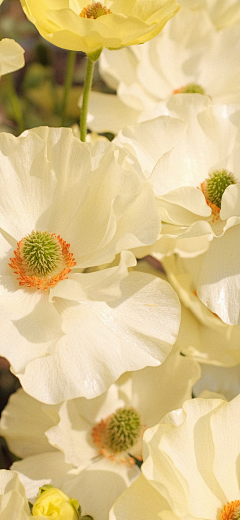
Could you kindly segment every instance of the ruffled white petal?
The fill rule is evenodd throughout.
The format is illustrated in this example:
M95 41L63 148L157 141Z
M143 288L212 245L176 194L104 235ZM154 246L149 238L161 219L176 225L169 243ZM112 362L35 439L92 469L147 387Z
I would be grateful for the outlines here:
M201 364L201 377L196 383L193 388L193 395L198 398L201 393L201 397L203 397L203 392L216 393L225 397L221 397L227 400L230 400L240 393L240 368L239 364L234 367L223 367L205 364Z
M90 301L79 303L56 298L55 308L62 316L62 329L65 334L58 342L54 352L50 355L34 360L27 365L24 374L18 375L25 390L35 397L46 403L54 403L75 397L84 396L88 398L93 398L105 391L124 371L137 370L148 365L156 366L163 362L169 353L177 335L179 324L179 302L177 296L167 283L151 276L132 272L121 284L122 297L108 305L103 302Z
M196 286L199 269L201 269L202 261L202 255L195 258L184 260L185 267L180 257L176 260L174 257L164 258L162 262L167 273L168 279L178 294L182 304L180 329L176 344L181 351L186 355L203 363L208 363L219 366L228 367L234 366L240 363L240 351L239 347L240 337L240 327L227 325L210 311L199 299L196 295Z
M0 76L13 72L23 67L25 63L24 56L24 50L18 43L11 39L5 38L0 41Z
M22 289L16 291L2 296L0 303L1 307L0 320L0 336L1 340L0 355L7 358L12 365L14 372L24 371L26 364L34 359L45 356L54 349L57 342L63 335L63 331L61 327L61 322L59 314L51 303L48 302L48 295Z
M157 520L162 517L161 512L169 508L168 504L164 498L149 484L148 479L147 481L142 474L117 500L111 509L109 519L112 520L146 520L147 517L150 520ZM177 518L173 516L172 520Z
M146 426L150 427L158 423L168 412L177 408L181 407L185 400L190 399L192 395L192 389L193 385L200 376L200 368L198 364L189 359L184 357L175 349L168 357L160 367L148 367L132 374L133 384L133 393L132 404L141 415L143 421ZM156 399L152 396L159 396Z
M110 267L106 269L89 273L80 273L76 274L72 273L68 276L68 279L64 280L52 289L50 294L51 302L57 297L75 301L94 300L99 300L110 301L117 299L121 296L121 281L128 276L128 268L136 265L136 260L134 255L129 251L123 251L121 255L119 263L116 267Z
M197 294L204 304L220 317L226 323L232 325L240 325L239 301L240 295L240 249L239 242L240 226L238 225L231 228L219 239L214 239L208 252L204 255L201 268L197 282Z
M44 411L44 405L30 396L21 389L10 397L7 406L2 413L1 417L0 426L1 435L6 439L9 449L19 457L23 458L41 453L53 451L44 433L58 421L58 416L54 414L54 409Z
M16 520L29 520L30 516L30 510L28 504L24 487L20 481L18 476L15 472L7 470L0 470L0 502L1 520L8 520L13 518Z
M57 426L50 428L46 435L51 445L63 451L66 464L73 464L75 467L88 466L92 458L96 457L97 451L92 439L91 434L92 425L79 414L77 403L78 400L72 400L64 402L60 407L59 414L60 421Z
M117 253L125 249L151 243L156 239L159 232L160 223L151 188L148 184L143 184L136 171L131 165L126 152L107 142L99 142L94 145L90 143L82 143L74 137L70 129L53 129L44 127L27 131L18 138L7 134L1 134L0 153L2 173L0 188L4 195L0 202L0 225L4 230L18 241L34 229L47 230L61 236L71 246L70 250L79 266L86 267L112 261ZM14 219L8 218L14 207Z
M71 496L76 496L82 508L84 514L91 514L95 520L108 520L109 516L109 511L115 501L140 474L140 470L135 466L129 468L123 464L114 464L106 459L101 459L93 464L88 468L82 471L76 476L67 476L63 484L63 489L65 493Z
M214 448L213 470L216 478L220 486L228 501L236 500L234 498L239 496L238 464L240 451L240 441L238 433L239 411L239 404L240 400L238 395L237 397L224 406L221 407L218 412L212 416L210 422L212 433ZM229 429L230 428L231 433L229 436Z
M133 124L137 121L139 113L138 111L125 105L117 96L98 92L91 92L90 97L89 104L88 127L98 133L108 132L110 130L116 135L124 126ZM79 104L81 107L81 99Z
M41 486L46 484L50 484L62 490L63 482L68 471L71 471L72 466L65 463L63 454L59 452L40 453L41 454L25 458L24 460L13 463L12 469L18 473L19 477L25 488L28 500L32 503L34 502Z
M227 500L213 472L214 452L214 447L209 419L214 411L217 411L224 401L218 400L205 400L199 399L195 405L196 400L186 401L183 407L183 414L174 411L166 417L158 427L147 430L145 437L149 451L149 456L143 466L143 473L160 493L167 499L174 513L182 517L187 514L200 518L215 518L216 512ZM171 424L173 419L175 426Z

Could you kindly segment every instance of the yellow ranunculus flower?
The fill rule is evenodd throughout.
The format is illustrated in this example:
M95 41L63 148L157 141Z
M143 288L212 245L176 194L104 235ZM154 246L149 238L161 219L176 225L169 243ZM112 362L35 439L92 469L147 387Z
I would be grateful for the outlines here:
M70 50L82 51L89 55L106 47L112 49L116 49L130 45L143 43L155 37L162 29L168 20L174 16L180 8L176 0L103 0L99 2L88 0L21 0L24 12L45 39L59 47Z
M32 516L39 516L49 518L52 520L78 520L80 515L79 514L79 504L77 500L70 498L58 489L49 485L47 485L40 488L40 494L37 499L32 509Z

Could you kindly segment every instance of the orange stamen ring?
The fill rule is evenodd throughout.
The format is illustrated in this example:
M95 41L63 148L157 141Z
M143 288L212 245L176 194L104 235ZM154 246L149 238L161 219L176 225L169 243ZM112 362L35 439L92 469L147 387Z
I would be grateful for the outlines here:
M223 508L221 511L221 520L229 520L233 517L236 510L240 505L240 500L234 500L236 501L228 502L223 507Z
M107 458L113 462L120 462L125 464L129 467L133 466L136 463L134 458L129 455L124 456L121 453L117 454L113 453L109 448L108 444L107 431L108 419L106 420L101 420L92 430L92 437L94 442L99 449L99 453L105 458Z
M70 244L67 244L58 234L58 237L55 233L51 233L51 236L56 237L61 247L62 256L65 267L58 273L52 276L51 275L44 278L44 279L33 274L27 274L26 272L28 269L24 260L22 256L21 251L24 240L24 238L17 243L17 248L14 252L14 257L10 259L9 265L14 271L18 275L19 285L21 286L25 285L30 288L31 287L46 290L53 287L57 285L60 280L66 279L71 270L76 264L73 254L69 252Z

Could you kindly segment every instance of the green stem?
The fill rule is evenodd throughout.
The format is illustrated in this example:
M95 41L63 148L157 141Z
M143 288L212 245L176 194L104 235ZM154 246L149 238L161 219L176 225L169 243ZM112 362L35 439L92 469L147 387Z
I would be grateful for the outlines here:
M94 65L94 61L93 61L88 57L85 81L84 85L83 96L81 113L80 128L80 137L81 141L85 142L86 140L87 126L87 118L88 108L89 96L92 84L93 73Z
M7 74L6 76L6 80L8 84L8 90L10 99L12 104L14 115L14 119L16 120L18 127L18 132L19 134L23 132L25 128L24 129L24 124L22 110L20 102L15 90L14 82L13 81L12 74Z
M76 55L76 51L69 51L68 58L67 69L65 78L64 91L61 110L61 122L62 126L65 126L65 120L67 103L69 91L71 87L72 83L73 76L75 63Z

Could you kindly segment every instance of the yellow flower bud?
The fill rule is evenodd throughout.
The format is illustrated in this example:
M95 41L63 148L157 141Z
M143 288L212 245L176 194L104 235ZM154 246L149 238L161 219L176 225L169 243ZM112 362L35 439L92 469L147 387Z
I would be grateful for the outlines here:
M70 498L58 489L49 485L47 485L40 488L40 493L32 509L32 516L39 516L48 518L52 520L79 520L80 514L80 509L78 501L74 499Z

